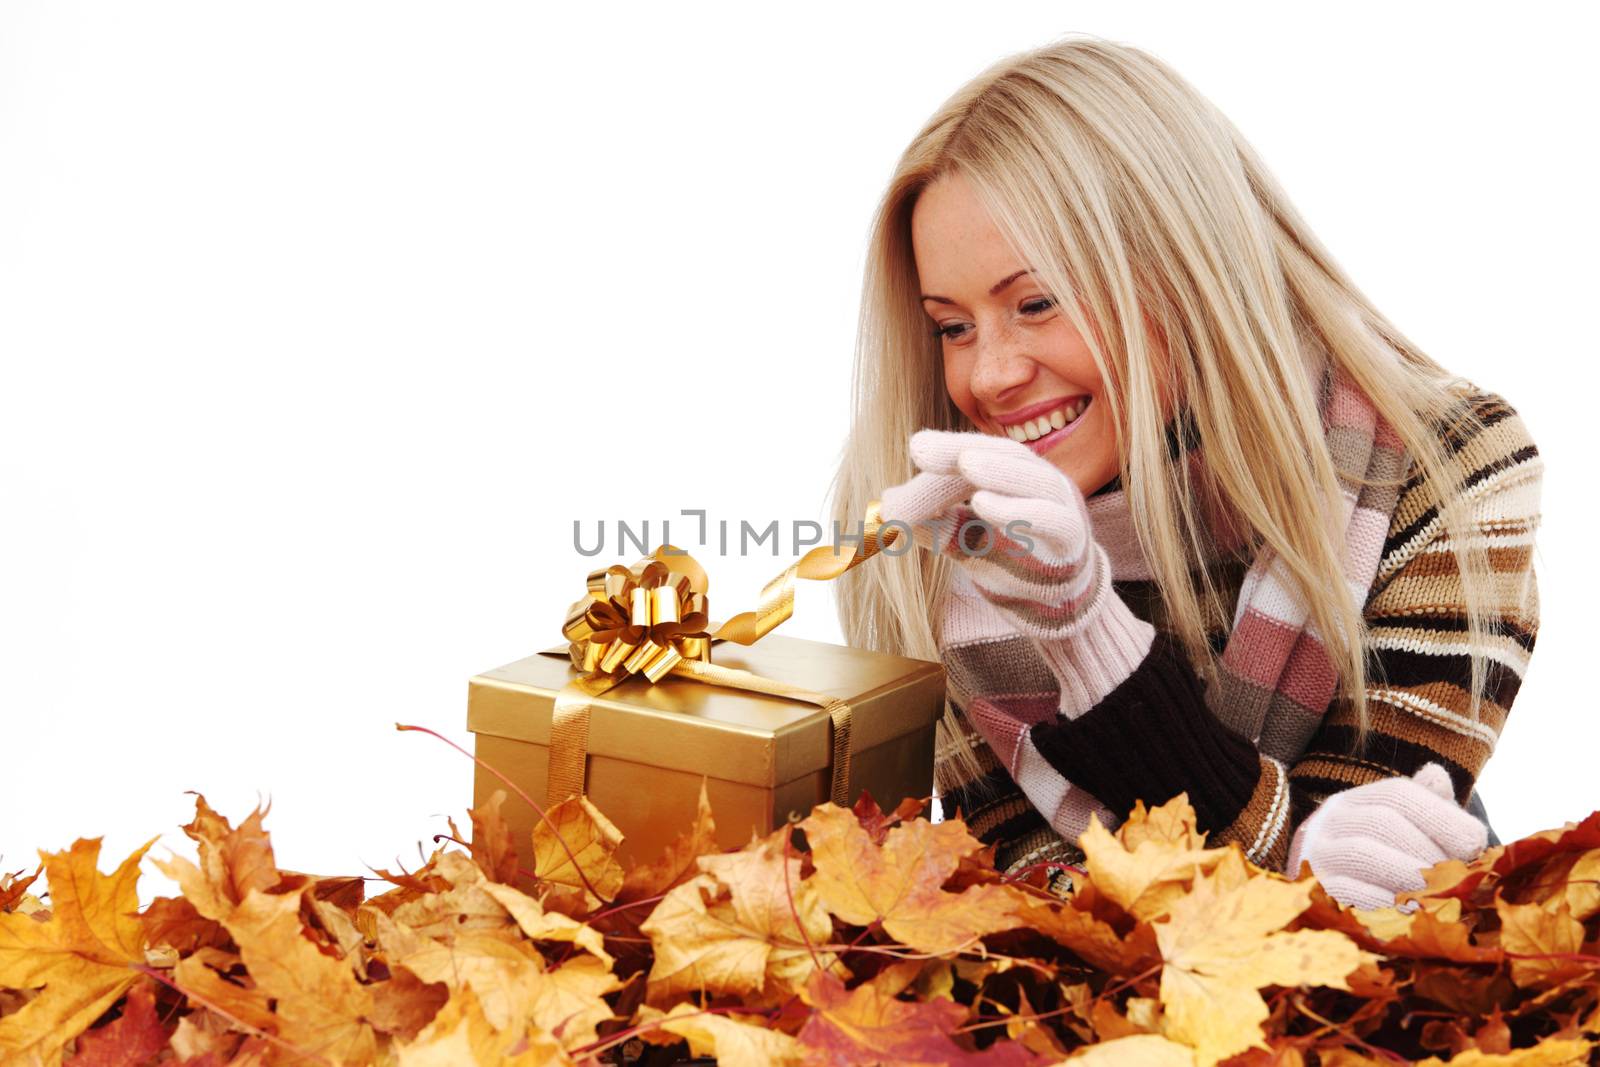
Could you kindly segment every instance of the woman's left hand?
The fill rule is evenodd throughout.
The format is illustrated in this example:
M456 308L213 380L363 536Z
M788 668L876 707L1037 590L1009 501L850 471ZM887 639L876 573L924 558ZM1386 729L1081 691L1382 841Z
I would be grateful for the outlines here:
M1303 859L1329 894L1346 906L1367 909L1394 907L1397 894L1422 889L1426 883L1421 871L1447 859L1471 861L1487 847L1487 830L1483 823L1456 803L1449 774L1439 763L1428 762L1414 776L1389 778L1336 793L1323 802L1294 834L1286 873L1298 877ZM1410 903L1400 909L1408 912L1416 907Z

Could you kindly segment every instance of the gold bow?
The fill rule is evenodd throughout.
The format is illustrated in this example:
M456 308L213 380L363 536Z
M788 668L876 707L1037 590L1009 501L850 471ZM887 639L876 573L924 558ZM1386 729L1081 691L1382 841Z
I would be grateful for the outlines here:
M642 676L653 684L670 674L692 677L700 681L800 700L828 709L833 730L830 800L847 807L852 709L847 701L754 673L711 663L711 646L718 639L749 646L793 615L793 579L831 580L872 557L900 535L896 527L883 532L878 500L868 504L859 546L852 551L830 546L816 547L765 585L757 608L734 616L710 633L706 573L692 555L665 544L630 566L615 564L588 573L585 595L570 606L562 629L573 664L581 674L558 693L552 713L547 798L551 805L584 791L591 701L630 676Z
M629 568L618 564L588 573L586 594L570 607L561 633L569 640L573 664L583 674L643 674L655 683L683 659L709 660L711 635L705 631L708 624L705 572L692 557L669 545L664 545Z

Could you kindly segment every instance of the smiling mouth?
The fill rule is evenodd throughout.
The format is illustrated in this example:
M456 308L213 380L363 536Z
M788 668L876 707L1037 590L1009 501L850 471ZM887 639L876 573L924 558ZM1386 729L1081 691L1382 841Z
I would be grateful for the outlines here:
M1041 440L1075 423L1090 404L1091 397L1085 396L1068 402L1051 411L1029 420L1002 428L1005 433L1015 441L1029 443Z

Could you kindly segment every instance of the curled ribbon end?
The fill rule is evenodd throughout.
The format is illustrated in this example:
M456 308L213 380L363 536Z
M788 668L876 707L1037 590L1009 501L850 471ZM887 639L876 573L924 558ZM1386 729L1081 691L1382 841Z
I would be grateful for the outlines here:
M765 585L758 608L735 615L710 632L707 576L702 566L686 551L665 543L629 567L616 564L588 572L585 596L569 607L563 626L573 664L581 676L562 691L553 712L547 794L552 803L584 793L589 700L629 677L644 676L652 685L671 673L690 674L701 679L806 700L829 709L834 734L834 772L831 793L836 804L849 805L845 790L850 768L850 704L743 672L720 670L711 664L710 648L716 638L750 646L793 615L793 579L830 580L871 558L900 535L899 527L883 530L880 500L868 503L858 548L848 553L837 546L817 546Z

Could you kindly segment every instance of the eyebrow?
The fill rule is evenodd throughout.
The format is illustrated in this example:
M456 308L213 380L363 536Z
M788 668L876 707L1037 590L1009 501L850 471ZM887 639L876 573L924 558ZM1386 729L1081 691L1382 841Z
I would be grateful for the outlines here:
M1025 274L1032 273L1032 268L1025 268L1006 277L990 288L989 295L993 296L997 295L1018 278ZM941 296L926 294L922 294L921 300L930 300L944 304L953 304L956 302L949 298Z

